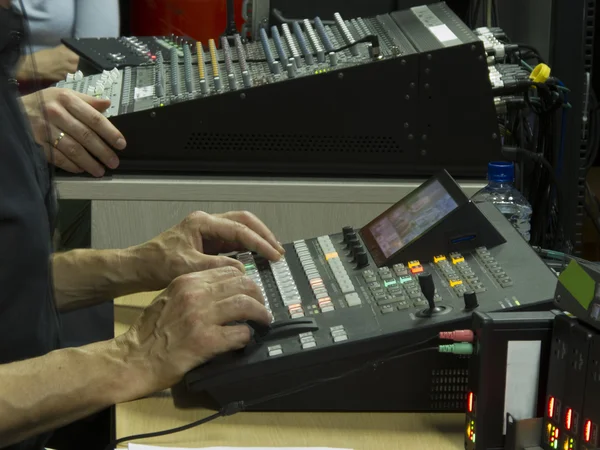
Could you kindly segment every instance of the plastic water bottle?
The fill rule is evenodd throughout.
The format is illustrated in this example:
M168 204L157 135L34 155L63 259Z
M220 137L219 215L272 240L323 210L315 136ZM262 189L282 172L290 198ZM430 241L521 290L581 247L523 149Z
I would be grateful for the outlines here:
M492 162L488 164L488 185L475 194L471 199L475 203L492 202L498 209L513 225L518 230L525 240L529 242L530 238L530 221L532 213L531 206L523 195L514 187L515 174L513 162Z

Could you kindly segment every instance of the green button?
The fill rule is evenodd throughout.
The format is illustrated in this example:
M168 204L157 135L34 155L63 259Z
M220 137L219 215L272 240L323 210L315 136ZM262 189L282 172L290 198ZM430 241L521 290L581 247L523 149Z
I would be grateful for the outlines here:
M408 276L404 276L399 278L399 282L402 284L404 284L412 281L412 277Z
M392 286L397 284L396 281L397 280L388 280L384 281L385 288L386 287Z

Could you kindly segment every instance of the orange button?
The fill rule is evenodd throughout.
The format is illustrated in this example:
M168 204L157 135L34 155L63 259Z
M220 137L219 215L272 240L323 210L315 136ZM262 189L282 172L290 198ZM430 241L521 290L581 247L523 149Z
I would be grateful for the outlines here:
M290 311L294 309L302 309L302 305L300 304L293 304L288 306L288 310Z
M423 267L420 264L419 266L415 266L410 269L411 271L411 273L416 274L420 273L424 271Z
M318 286L322 286L323 284L323 282L321 278L317 278L315 279L314 279L309 282L312 287Z
M332 259L334 258L338 258L338 254L337 252L333 252L325 255L326 260Z
M319 305L323 305L321 304L326 303L328 302L331 303L331 301L330 297L325 297L323 298L318 300Z

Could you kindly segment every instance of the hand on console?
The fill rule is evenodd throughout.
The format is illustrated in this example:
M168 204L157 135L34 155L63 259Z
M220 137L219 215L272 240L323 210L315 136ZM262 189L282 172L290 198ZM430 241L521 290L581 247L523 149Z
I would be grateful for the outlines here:
M110 106L110 100L93 97L70 90L52 87L21 97L25 113L30 121L35 140L43 148L48 161L66 171L73 173L87 172L97 177L104 176L106 166L114 170L119 164L119 159L113 149L122 150L127 146L123 136L102 113Z
M239 270L233 267L224 267L179 277L147 307L136 323L123 335L115 339L126 354L125 360L140 369L140 382L148 393L169 388L178 382L186 372L220 354L245 347L251 339L250 327L243 325L226 325L233 322L250 320L265 325L271 321L271 315L263 305L264 301L257 286Z
M254 215L246 211L229 212L222 214L209 214L200 210L188 215L182 222L167 230L148 242L128 249L129 255L135 255L135 259L140 261L139 273L143 280L143 287L148 290L159 290L167 286L172 280L181 275L219 267L232 266L243 272L245 268L241 262L233 258L218 254L246 250L254 251L273 262L279 260L284 250L268 227Z

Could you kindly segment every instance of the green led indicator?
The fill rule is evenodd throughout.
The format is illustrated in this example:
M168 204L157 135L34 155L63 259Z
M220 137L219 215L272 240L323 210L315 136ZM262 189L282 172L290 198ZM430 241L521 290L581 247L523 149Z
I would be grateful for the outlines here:
M475 443L475 434L473 434L473 438L472 439L473 443Z
M245 264L245 269L248 270L254 269L256 267L251 263L247 264Z
M554 449L557 449L558 447L558 440L555 440L554 443Z

